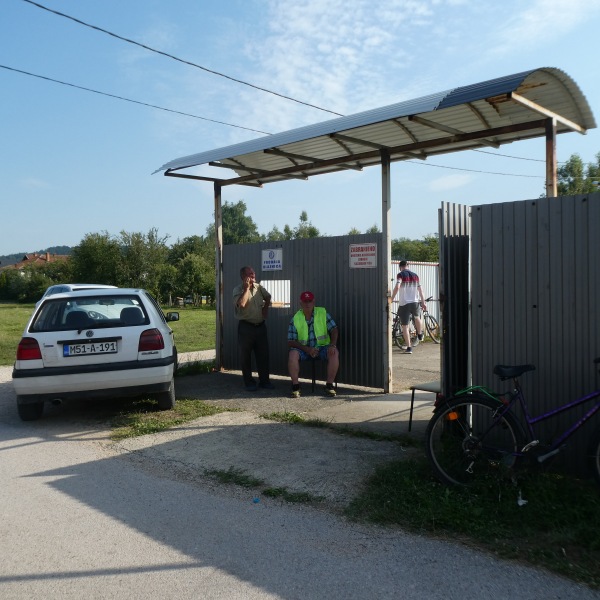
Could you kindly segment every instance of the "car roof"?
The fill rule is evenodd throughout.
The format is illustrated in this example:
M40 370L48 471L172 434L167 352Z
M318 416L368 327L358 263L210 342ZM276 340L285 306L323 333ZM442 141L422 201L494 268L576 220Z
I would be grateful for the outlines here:
M92 295L95 296L107 296L139 294L147 291L140 288L120 288L113 286L110 287L82 289L54 294L48 297L54 300L58 299L83 297Z

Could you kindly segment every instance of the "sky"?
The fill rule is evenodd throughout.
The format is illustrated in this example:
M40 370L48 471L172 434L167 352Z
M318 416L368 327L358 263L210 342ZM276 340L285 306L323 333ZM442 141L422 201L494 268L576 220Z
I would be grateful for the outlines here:
M160 52L152 51L50 12L24 0L1 0L0 39L0 255L35 251L58 245L76 246L88 233L148 232L154 228L170 245L191 235L204 235L214 218L213 184L151 174L172 159L335 118L331 111L346 115L531 69L553 66L566 72L581 89L600 124L600 76L593 44L600 30L600 0L505 0L501 3L470 0L101 0L38 0L41 5ZM391 174L391 237L417 239L437 231L437 213L443 201L472 205L536 198L544 192L545 140L541 138L478 151L459 152L422 161L393 163ZM303 211L323 235L344 235L354 228L362 232L375 225L381 230L381 187L379 166L363 170L271 184L259 189L236 186L223 187L223 202L244 202L260 233L296 226ZM558 136L557 153L559 163L577 152L587 164L600 152L600 131L592 128L585 136L574 132Z

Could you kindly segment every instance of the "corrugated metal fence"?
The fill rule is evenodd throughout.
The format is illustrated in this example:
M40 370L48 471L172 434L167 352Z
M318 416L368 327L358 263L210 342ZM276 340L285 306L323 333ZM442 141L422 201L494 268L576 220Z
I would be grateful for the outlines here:
M340 367L338 380L347 384L378 388L384 387L383 351L383 317L386 306L381 282L387 278L388 266L384 264L383 234L356 235L240 245L225 246L223 253L224 300L223 344L223 367L231 369L240 369L237 348L237 322L233 314L232 294L234 287L240 283L239 269L246 264L253 267L259 280L273 296L273 305L267 322L270 350L271 373L287 376L287 330L290 319L299 308L299 295L309 289L315 294L317 306L324 306L339 326ZM366 254L373 254L369 261L375 260L375 267L360 266L360 246L365 246ZM300 377L309 375L306 365ZM356 251L350 256L351 246Z
M495 364L534 364L537 370L523 376L522 381L531 411L535 415L548 411L566 402L600 387L592 360L600 355L600 270L597 262L600 256L600 193L586 195L542 199L471 207L471 350L473 382L502 390L503 386L492 373ZM582 416L589 406L583 406L561 414L538 426L542 440L559 433ZM572 438L564 458L572 468L580 468L592 427L586 425L581 434Z

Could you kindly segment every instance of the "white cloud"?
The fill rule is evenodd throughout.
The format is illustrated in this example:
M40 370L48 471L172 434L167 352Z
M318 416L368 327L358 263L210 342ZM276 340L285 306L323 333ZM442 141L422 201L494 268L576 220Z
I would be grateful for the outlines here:
M452 190L463 187L469 184L473 179L472 175L466 174L454 174L442 177L430 181L428 186L430 190L436 192Z
M495 35L496 41L490 45L495 48L496 53L502 53L513 51L548 43L568 33L575 31L578 25L591 19L600 9L600 0L536 0L519 12L515 11L512 16L500 27ZM515 6L522 7L526 5L517 3Z

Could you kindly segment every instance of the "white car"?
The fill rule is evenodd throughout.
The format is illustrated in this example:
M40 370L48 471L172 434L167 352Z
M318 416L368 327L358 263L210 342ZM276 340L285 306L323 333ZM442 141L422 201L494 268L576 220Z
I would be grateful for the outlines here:
M177 352L169 322L179 320L179 313L175 312L164 314L152 295L144 289L104 288L52 294L40 301L26 326L18 348L12 376L17 398L18 413L22 420L36 420L42 415L45 400L73 398L113 397L149 394L154 395L161 410L173 408L175 401L174 373L177 365Z

